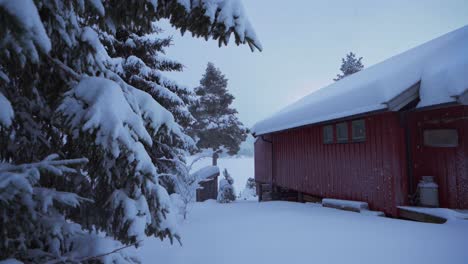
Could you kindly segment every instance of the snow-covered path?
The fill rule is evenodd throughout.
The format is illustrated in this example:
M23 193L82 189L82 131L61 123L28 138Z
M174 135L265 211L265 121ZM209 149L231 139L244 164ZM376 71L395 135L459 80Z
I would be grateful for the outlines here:
M451 222L441 225L420 223L365 215L321 207L317 205L285 202L238 202L231 204L219 204L213 201L193 204L188 220L180 227L184 246L175 245L171 246L167 241L161 242L156 239L145 240L145 245L137 251L146 263L217 264L242 263L331 263L363 264L368 263L452 263L468 263L468 221Z

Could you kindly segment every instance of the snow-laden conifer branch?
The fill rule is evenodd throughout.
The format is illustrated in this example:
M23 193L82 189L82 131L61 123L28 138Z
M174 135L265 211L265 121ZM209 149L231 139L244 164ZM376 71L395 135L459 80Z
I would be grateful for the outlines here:
M45 169L57 175L62 175L64 171L67 172L76 172L75 170L66 166L67 165L72 165L83 164L88 162L87 158L68 159L62 160L58 160L59 156L58 154L51 154L41 161L40 162L23 164L16 165L8 163L0 163L0 172L11 171L9 172L18 171L23 171L34 168L41 169Z
M59 160L58 154L52 154L39 162L14 165L4 163L0 164L0 215L8 215L7 219L3 218L0 230L2 234L1 240L5 250L1 252L2 256L17 257L22 260L26 259L36 263L46 263L50 261L59 260L58 262L81 263L79 259L92 255L97 255L101 261L107 262L102 252L110 252L109 247L116 248L121 247L121 244L107 238L91 234L83 230L81 226L75 223L66 217L67 214L63 206L57 206L56 202L72 208L78 206L83 202L93 202L92 199L84 198L74 193L47 188L41 186L41 177L51 180L55 176L65 176L59 178L66 179L66 174L76 173L75 169L68 166L79 165L89 162L86 158ZM124 260L128 263L136 263L123 252L111 258Z

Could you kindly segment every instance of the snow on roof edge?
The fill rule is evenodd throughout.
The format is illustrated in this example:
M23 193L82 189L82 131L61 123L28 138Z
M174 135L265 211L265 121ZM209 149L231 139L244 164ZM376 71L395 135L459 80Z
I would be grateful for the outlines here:
M293 123L287 126L275 129L275 128L270 129L273 131L261 132L253 132L254 135L257 136L263 135L271 133L284 131L287 130L315 124L328 121L339 119L346 117L354 116L362 114L371 113L378 111L385 110L389 109L388 108L384 103L376 105L366 108L368 109L358 109L355 111L343 113L338 113L325 117L324 120L316 121L303 122L299 122Z

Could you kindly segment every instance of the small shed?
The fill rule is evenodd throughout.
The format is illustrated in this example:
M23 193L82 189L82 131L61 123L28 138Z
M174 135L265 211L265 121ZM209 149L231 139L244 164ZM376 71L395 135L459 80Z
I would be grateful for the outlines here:
M194 178L199 180L199 187L196 191L196 202L202 202L209 199L217 199L218 191L218 177L220 174L220 169L216 166L208 166L199 170L193 174Z
M440 207L468 210L468 25L336 82L305 97L268 118L255 124L252 131L255 138L255 179L258 184L270 184L272 189L293 190L301 196L308 195L321 198L332 198L367 202L372 210L382 211L391 216L398 216L398 206L415 204L416 187L422 176L433 176L439 187Z

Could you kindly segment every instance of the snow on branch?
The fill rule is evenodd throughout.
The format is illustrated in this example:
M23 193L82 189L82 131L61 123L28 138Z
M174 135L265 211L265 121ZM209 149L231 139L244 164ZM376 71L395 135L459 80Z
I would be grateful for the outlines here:
M140 116L132 108L127 101L125 96L122 90L118 84L108 79L97 77L85 77L72 89L66 93L61 105L59 106L58 111L65 116L68 124L73 131L73 135L77 137L80 130L91 133L96 132L96 144L100 145L105 149L110 149L112 154L117 158L120 153L120 143L132 149L136 140L140 140L147 144L153 144L149 134L146 130Z
M65 172L75 172L75 170L66 166L67 165L74 165L86 163L88 162L88 159L84 158L58 160L58 154L51 154L43 160L39 162L16 165L8 163L0 163L0 172L10 171L23 171L34 168L48 170L48 171L60 176Z
M180 9L174 6L174 0L158 0L158 10L162 17L170 19L171 24L180 29L182 33L189 30L194 36L217 39L220 46L228 44L231 34L234 34L236 44L248 44L252 51L256 49L262 51L262 46L248 18L241 1L239 0L175 0L186 12L184 16L181 16Z
M40 170L46 171L55 175L60 176L64 173L71 173L76 172L76 170L67 166L86 163L88 160L84 158L63 160L58 160L58 155L54 154L50 155L40 162L34 163L16 165L8 163L0 163L0 201L7 202L15 198L17 194L26 193L37 196L41 203L43 212L47 211L47 208L51 205L53 200L74 207L78 206L81 201L87 201L92 202L92 200L80 197L74 193L60 192L53 189L34 187L38 182L40 177Z
M13 117L14 117L14 112L10 102L9 101L0 91L0 128L3 126L8 127L11 125Z
M73 207L77 207L83 201L92 202L92 200L81 197L74 193L58 191L53 188L47 188L38 185L41 173L46 172L58 175L75 170L67 166L86 163L87 159L77 159L59 160L58 155L52 154L40 162L16 165L4 163L0 163L0 208L3 216L8 209L8 217L3 219L2 232L7 249L11 249L11 252L5 254L35 263L79 263L93 259L99 260L105 263L141 263L136 257L123 250L127 247L109 237L84 231L80 225L66 218L60 208L55 206L54 202ZM12 258L9 263L22 263Z
M56 201L65 205L77 208L81 202L92 202L94 200L81 197L74 193L57 191L53 189L37 187L32 191L40 205L42 212L47 212L48 208L52 205L53 201Z
M32 0L17 0L13 1L5 0L0 0L0 13L10 18L13 23L9 24L0 25L1 28L5 28L6 35L0 43L0 49L10 49L19 55L23 65L26 61L26 58L30 58L32 62L39 62L39 52L48 53L51 49L51 42L47 34L38 12L36 6Z
M109 151L114 157L118 157L123 151L129 151L128 159L137 161L137 166L144 173L156 174L156 169L153 164L150 157L144 148L144 145L152 146L153 142L152 137L164 126L170 133L186 140L187 136L183 133L180 127L174 120L174 116L157 102L147 93L127 85L122 89L116 82L100 77L85 77L73 89L66 93L64 99L58 109L59 113L63 115L74 136L78 138L79 132L96 133L96 144Z
M130 90L136 99L141 109L142 116L147 123L154 131L158 131L161 126L165 125L169 131L175 134L181 138L185 137L182 131L180 126L176 123L172 114L153 99L153 97L147 93L143 91L134 88Z
M111 206L114 211L118 210L120 207L123 211L123 221L124 225L128 225L127 233L129 237L134 237L138 241L142 241L146 237L145 233L146 227L152 223L152 219L147 200L145 196L141 195L135 199L130 198L123 190L116 190L110 197L108 201L108 205Z

